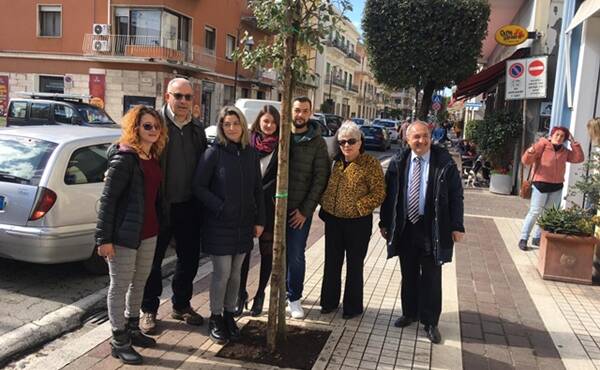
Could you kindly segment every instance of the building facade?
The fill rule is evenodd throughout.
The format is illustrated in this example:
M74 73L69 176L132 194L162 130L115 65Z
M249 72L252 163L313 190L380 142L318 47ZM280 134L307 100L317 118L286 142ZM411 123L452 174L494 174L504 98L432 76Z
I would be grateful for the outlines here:
M216 4L208 1L170 0L122 0L117 3L109 0L84 1L74 0L53 0L19 1L0 0L0 6L11 13L11 17L5 17L0 26L0 90L5 92L5 100L22 92L46 92L90 95L103 105L111 117L118 122L130 105L141 104L157 107L162 105L167 82L173 77L186 77L192 82L194 90L194 104L200 107L205 124L214 124L220 107L227 104L233 104L237 98L277 99L276 76L271 70L245 70L233 60L232 53L238 47L253 47L251 42L240 45L240 36L249 31L255 43L271 37L258 30L245 0L230 0Z

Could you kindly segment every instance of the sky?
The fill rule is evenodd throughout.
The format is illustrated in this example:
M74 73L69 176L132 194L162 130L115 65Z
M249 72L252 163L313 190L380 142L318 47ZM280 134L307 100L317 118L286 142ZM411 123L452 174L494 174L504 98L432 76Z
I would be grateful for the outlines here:
M361 25L361 20L365 3L367 1L363 0L350 0L353 10L347 14L348 17L357 29L358 30L360 34L362 34Z

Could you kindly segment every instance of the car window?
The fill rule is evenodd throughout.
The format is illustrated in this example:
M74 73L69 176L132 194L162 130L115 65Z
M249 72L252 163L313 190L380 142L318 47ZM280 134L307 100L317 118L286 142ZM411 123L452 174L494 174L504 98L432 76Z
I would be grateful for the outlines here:
M87 123L98 124L110 124L114 123L106 113L102 110L96 107L87 105L78 105L77 109L83 118Z
M363 126L359 129L366 135L371 135L380 134L381 132L381 128L369 126Z
M15 118L24 118L26 117L27 107L27 102L12 102L8 115L8 117Z
M38 102L33 102L31 105L31 109L30 118L33 119L48 120L50 117L50 103Z
M41 140L24 137L7 135L0 138L0 182L10 182L23 184L38 185L47 163L48 159L58 144Z
M76 115L75 111L71 107L64 105L59 104L55 104L54 107L54 120L57 122L69 124L71 123L71 119Z
M103 144L85 147L75 150L70 159L65 173L64 180L65 184L70 185L94 183L103 182L105 173L107 169L108 163L106 152L110 144Z

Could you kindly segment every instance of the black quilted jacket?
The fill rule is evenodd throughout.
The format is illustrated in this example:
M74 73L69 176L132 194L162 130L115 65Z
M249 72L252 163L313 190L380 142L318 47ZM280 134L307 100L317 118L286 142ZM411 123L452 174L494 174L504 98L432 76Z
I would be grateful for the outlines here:
M141 235L144 219L144 178L137 153L125 146L117 145L111 146L108 150L109 166L105 178L105 185L101 197L95 236L96 246L109 243L137 250L141 242Z

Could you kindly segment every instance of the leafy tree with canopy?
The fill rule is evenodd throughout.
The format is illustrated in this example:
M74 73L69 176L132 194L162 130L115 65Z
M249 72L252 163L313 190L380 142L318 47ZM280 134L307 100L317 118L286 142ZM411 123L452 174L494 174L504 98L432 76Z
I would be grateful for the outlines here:
M461 81L475 72L483 40L486 35L490 8L487 0L367 0L362 23L363 32L372 70L376 80L394 90L410 87L416 88L418 94L422 89L423 93L417 113L418 118L426 119L429 109L433 92Z

